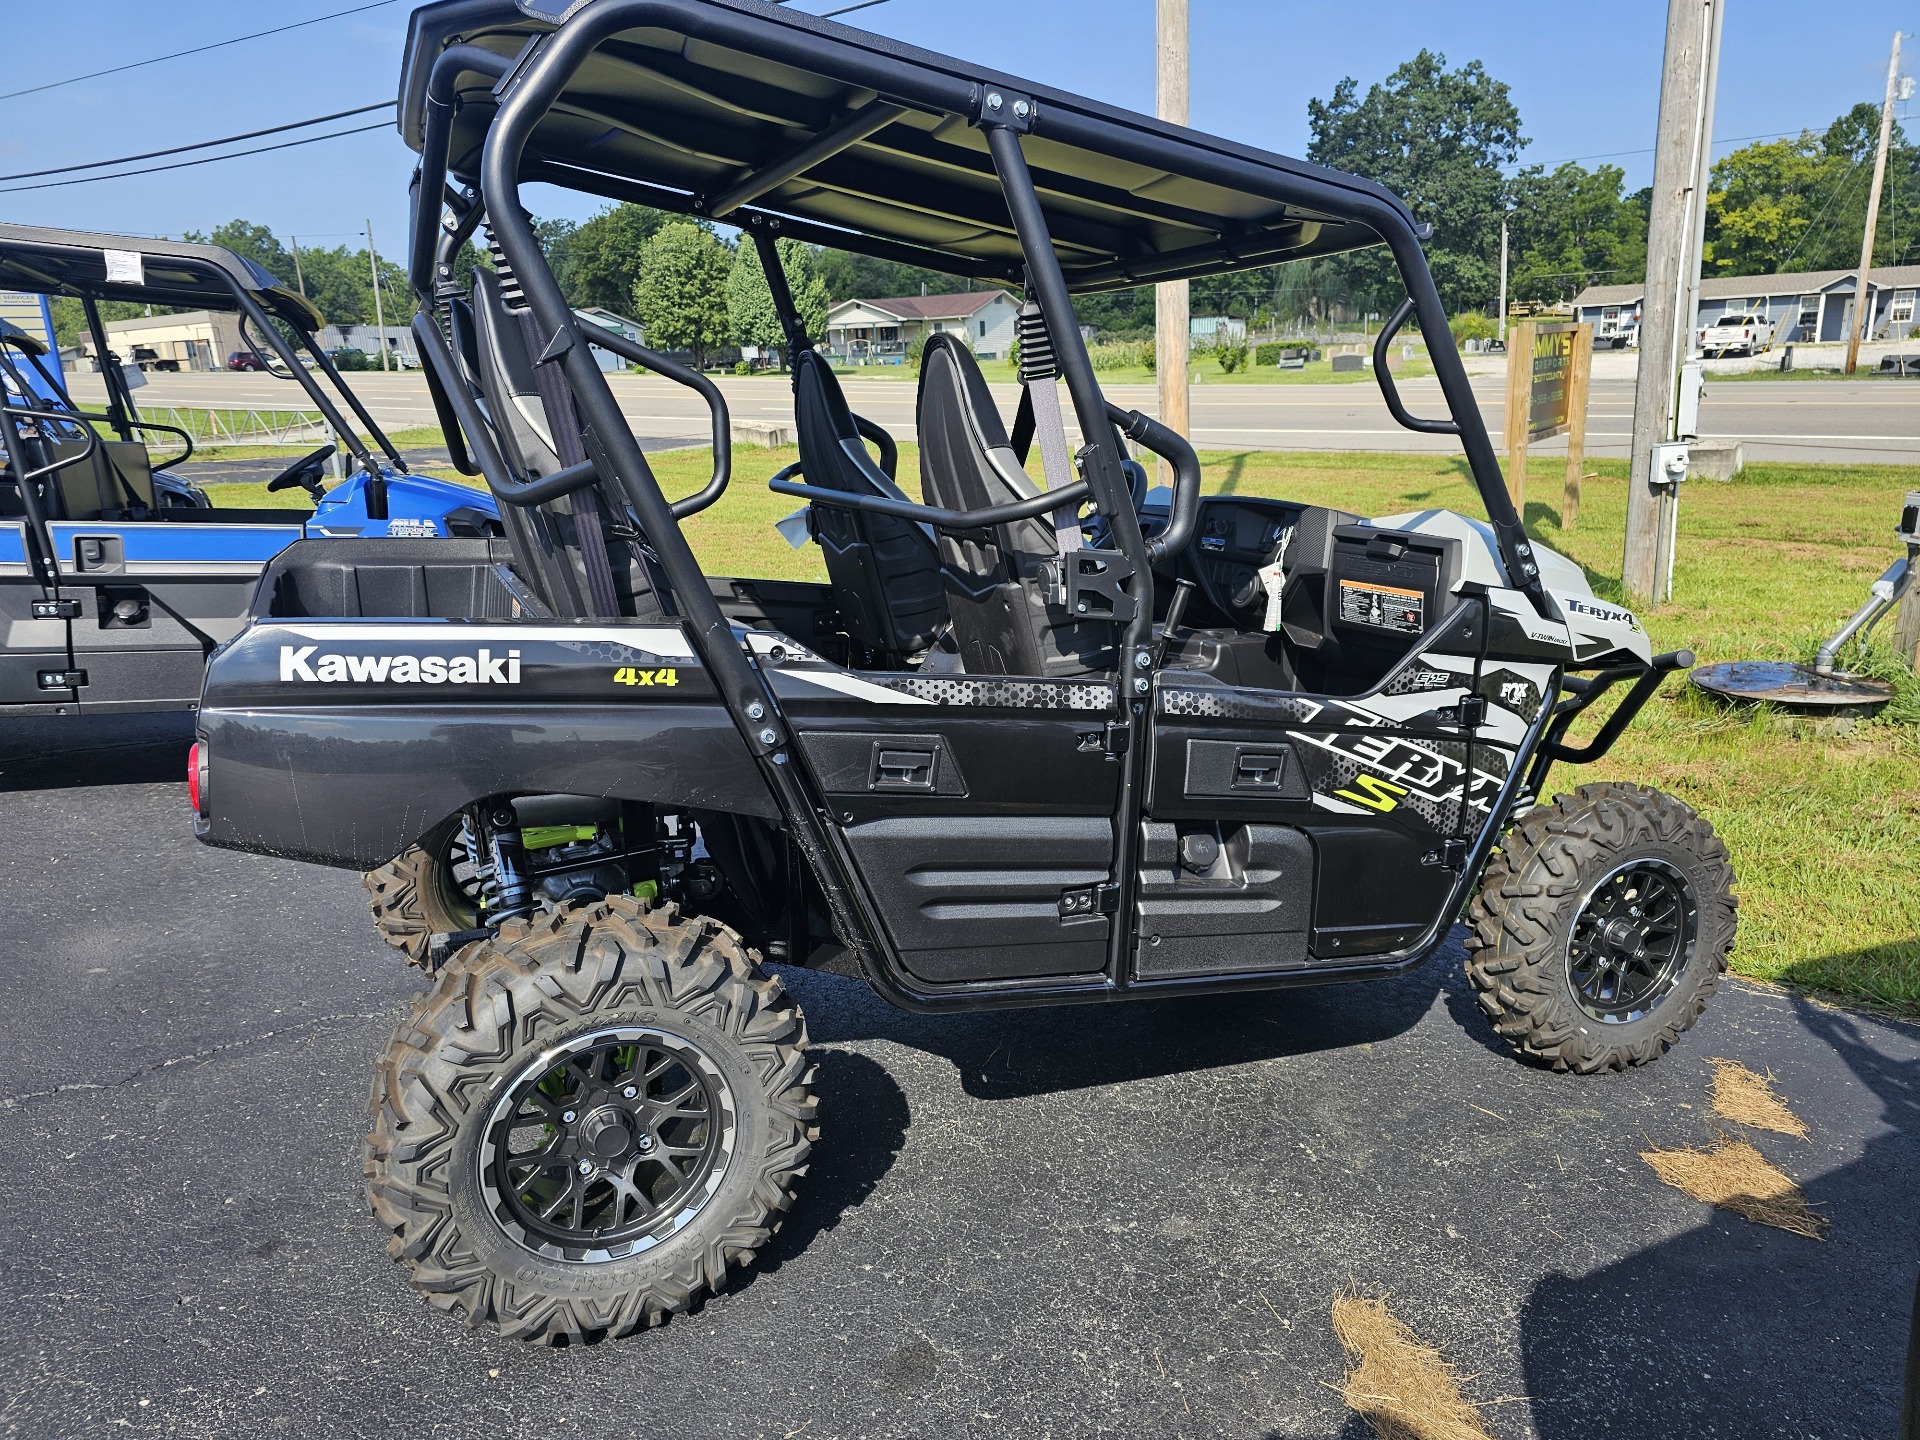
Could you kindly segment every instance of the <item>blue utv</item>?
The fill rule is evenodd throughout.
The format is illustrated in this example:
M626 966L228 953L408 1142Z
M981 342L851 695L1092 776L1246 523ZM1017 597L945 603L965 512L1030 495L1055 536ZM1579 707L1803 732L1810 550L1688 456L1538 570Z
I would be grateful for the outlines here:
M73 400L49 336L0 319L0 717L196 709L207 654L243 629L258 579L279 551L301 538L468 537L468 544L502 534L495 499L484 491L408 472L404 461L314 339L324 320L311 303L258 266L220 247L0 224L0 290L16 313L47 315L39 297L78 298L106 388L105 411L89 411ZM175 470L195 451L187 431L140 417L126 371L111 352L99 307L105 300L236 313L245 344L268 370L296 381L347 453L351 473L331 489L321 483L339 448L332 441L295 460L268 483L271 492L299 487L313 499L313 509L221 508ZM324 377L373 443L371 449L344 417L320 379Z

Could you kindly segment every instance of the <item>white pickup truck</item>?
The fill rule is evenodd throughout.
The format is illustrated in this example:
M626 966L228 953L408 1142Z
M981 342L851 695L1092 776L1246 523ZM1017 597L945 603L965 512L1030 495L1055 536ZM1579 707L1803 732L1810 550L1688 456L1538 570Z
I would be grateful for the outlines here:
M1701 328L1699 337L1702 355L1722 357L1732 354L1756 355L1772 347L1773 326L1761 317L1743 313L1726 314L1714 322Z

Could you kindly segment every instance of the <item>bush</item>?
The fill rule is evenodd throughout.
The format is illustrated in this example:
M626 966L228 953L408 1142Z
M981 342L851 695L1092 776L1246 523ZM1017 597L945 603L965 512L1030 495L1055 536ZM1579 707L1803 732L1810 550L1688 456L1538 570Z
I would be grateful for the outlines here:
M340 348L329 352L329 357L333 362L336 369L342 372L352 372L369 371L375 368L372 359L362 350L355 348Z
M1215 348L1215 355L1223 372L1227 374L1233 374L1239 371L1248 361L1248 348L1244 345L1222 345Z
M736 362L733 367L733 373L737 376L744 376L751 375L754 370L753 363L743 359Z
M1498 332L1498 325L1494 318L1482 312L1464 312L1451 317L1450 330L1457 345L1471 339L1486 340L1494 338Z
M1153 369L1154 359L1154 342L1144 341L1096 343L1088 347L1089 360L1096 371L1141 368Z
M1316 357L1317 352L1310 341L1281 341L1260 344L1253 352L1253 363L1256 367L1278 365L1283 356L1295 353L1303 353L1309 361Z

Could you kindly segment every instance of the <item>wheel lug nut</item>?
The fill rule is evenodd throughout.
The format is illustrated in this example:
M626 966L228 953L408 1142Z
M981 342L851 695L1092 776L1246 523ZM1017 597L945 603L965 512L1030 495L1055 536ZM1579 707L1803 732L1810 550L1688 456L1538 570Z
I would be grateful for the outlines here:
M593 1162L586 1159L582 1159L577 1162L577 1167L578 1173L584 1176L591 1174L594 1168Z
M564 1124L573 1124L576 1119L576 1112L570 1109L563 1112L562 1119Z
M631 1085L624 1087L622 1093L624 1098L631 1100L637 1097L637 1087Z
M636 1143L637 1149L644 1153L651 1150L654 1146L654 1142L651 1136L643 1134L637 1138Z

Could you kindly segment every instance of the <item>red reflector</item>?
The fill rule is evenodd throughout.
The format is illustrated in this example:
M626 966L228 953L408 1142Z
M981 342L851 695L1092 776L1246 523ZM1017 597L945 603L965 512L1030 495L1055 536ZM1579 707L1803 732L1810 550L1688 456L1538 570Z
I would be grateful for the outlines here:
M201 765L202 745L197 740L190 748L187 770L187 785L191 807L197 815L201 811Z

